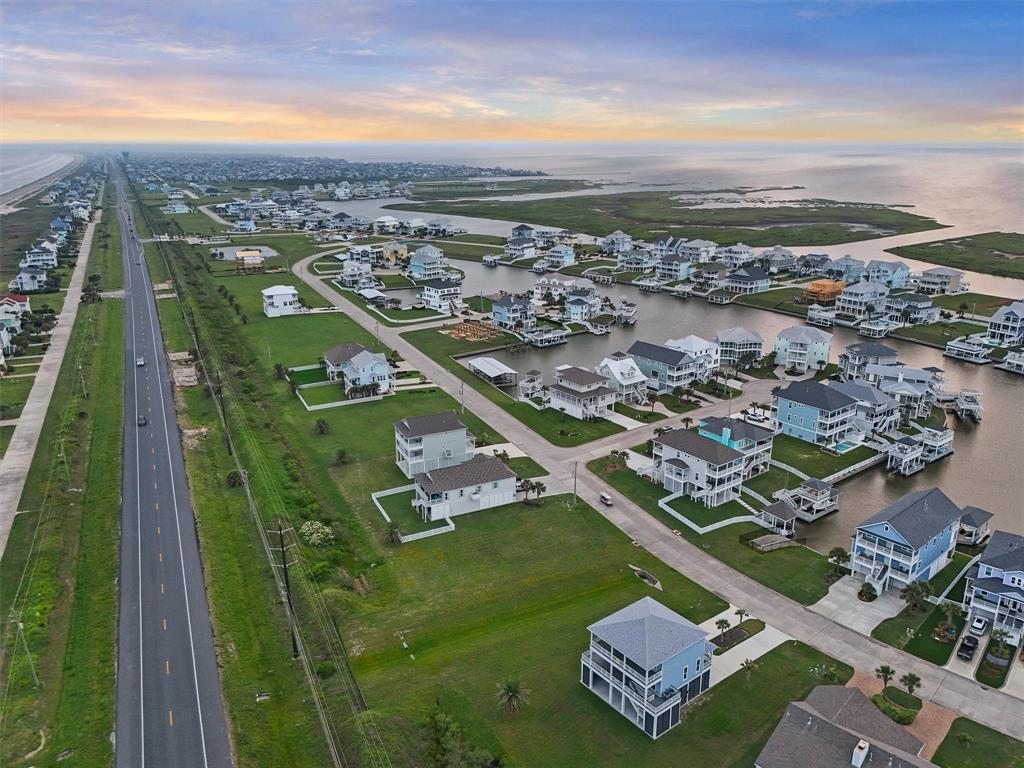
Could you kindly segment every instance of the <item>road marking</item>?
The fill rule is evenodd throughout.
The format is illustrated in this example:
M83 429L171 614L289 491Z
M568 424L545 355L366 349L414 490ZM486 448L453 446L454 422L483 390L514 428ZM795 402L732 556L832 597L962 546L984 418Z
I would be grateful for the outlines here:
M165 587L164 583L161 583L160 588L161 594L165 593Z
M159 511L159 502L155 502L154 505L155 510ZM159 534L159 526L157 529L157 530Z
M154 490L158 489L157 488L157 484L155 481L153 484Z
M143 747L140 752L140 768L145 768L145 724L143 658L143 607L142 584L141 543L141 490L140 473L136 471L136 506L137 518L136 522L137 542L137 580L139 655L139 715L140 743ZM136 351L136 331L134 298L129 297L132 317L131 333L133 358ZM133 366L133 400L137 405L138 397L137 367ZM139 440L137 437L135 441L136 467L140 465ZM131 272L129 268L128 273L130 278Z
M173 719L173 710L168 710L168 719L170 727L173 727L174 724Z
M154 464L152 464L152 470L155 471L156 471L156 465Z
M158 555L159 558L159 562L163 562L162 552L159 552Z
M160 535L160 526L157 526L156 529L157 535Z
M170 665L169 660L165 660L165 674L168 675L170 674Z
M167 627L167 621L165 617L163 620L162 618L162 626L164 631L166 631Z

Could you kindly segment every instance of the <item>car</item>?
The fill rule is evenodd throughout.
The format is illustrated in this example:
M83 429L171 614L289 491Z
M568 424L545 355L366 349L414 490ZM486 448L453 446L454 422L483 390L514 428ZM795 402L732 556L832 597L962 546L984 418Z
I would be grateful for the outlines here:
M604 493L602 492L599 497L601 503L607 506L613 506L613 501L611 497L608 493Z
M136 366L141 367L145 365L145 358L141 356L140 356L136 358Z
M971 623L969 630L971 634L979 637L984 634L988 627L988 619L980 616L976 616Z
M963 639L957 651L957 657L965 661L972 661L978 646L978 638L967 634Z
M143 427L147 425L148 421L145 415L139 415L137 419L137 424L139 427Z

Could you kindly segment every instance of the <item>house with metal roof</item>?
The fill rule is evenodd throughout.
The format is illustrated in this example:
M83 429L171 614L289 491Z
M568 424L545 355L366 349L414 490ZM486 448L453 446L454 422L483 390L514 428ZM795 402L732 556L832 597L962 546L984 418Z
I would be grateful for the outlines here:
M533 258L536 256L536 243L532 237L511 237L506 242L504 252L506 260L511 261Z
M771 282L770 275L761 267L753 265L739 268L729 274L725 280L725 289L731 293L740 294L749 294L763 292L769 289Z
M1024 536L1003 531L995 531L978 562L967 574L964 602L968 610L968 621L981 617L988 619L993 628L1000 628L1010 633L1010 644L1019 645L1024 635Z
M966 506L964 512L957 538L957 543L969 546L977 546L986 540L992 534L991 527L992 513L977 507Z
M851 541L850 567L853 574L861 576L880 593L890 588L898 590L915 581L928 581L952 561L963 510L938 488L929 488L904 495L857 526Z
M654 740L678 724L682 707L708 689L713 658L713 647L707 640L707 633L682 616L649 597L645 597L588 626L590 637L589 648L581 654L581 683Z
M934 764L920 756L923 743L883 713L858 688L838 686L815 687L804 701L790 703L772 734L754 761L755 768L792 768L812 765L816 768L934 768Z
M918 290L929 295L945 295L961 293L968 290L969 286L963 272L947 267L940 266L925 270L917 275L912 275L911 281Z
M465 462L420 473L414 476L415 493L412 504L425 522L436 521L509 504L515 502L517 478L514 472L495 456L476 455Z
M714 343L718 344L720 364L735 366L742 360L745 362L749 360L753 364L761 361L764 355L763 349L764 343L763 338L757 333L742 327L736 326L716 332L713 338Z
M857 400L838 390L814 381L797 381L791 383L784 389L773 395L772 409L777 431L816 445L835 446L858 435L855 421L857 412Z
M739 498L747 458L743 453L721 442L685 429L675 429L652 439L653 466L649 470L653 480L674 494L680 494L701 502L707 507L716 507Z
M269 318L296 314L303 311L297 290L294 286L282 285L273 285L262 290L262 305L263 313Z
M374 353L358 343L345 343L327 350L323 356L324 365L328 380L341 382L347 395L355 389L382 395L393 388L393 379L389 363L383 353Z
M475 438L453 411L404 418L394 424L395 462L406 477L412 478L419 473L464 463L475 455Z

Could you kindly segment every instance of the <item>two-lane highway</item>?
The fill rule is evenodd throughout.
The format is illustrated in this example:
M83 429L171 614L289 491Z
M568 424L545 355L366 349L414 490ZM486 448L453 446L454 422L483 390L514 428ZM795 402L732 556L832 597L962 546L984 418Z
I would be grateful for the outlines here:
M162 338L151 283L126 194L126 181L114 163L118 218L124 255L126 328L125 339L124 431L119 598L118 661L115 752L117 768L221 768L232 763L193 513Z

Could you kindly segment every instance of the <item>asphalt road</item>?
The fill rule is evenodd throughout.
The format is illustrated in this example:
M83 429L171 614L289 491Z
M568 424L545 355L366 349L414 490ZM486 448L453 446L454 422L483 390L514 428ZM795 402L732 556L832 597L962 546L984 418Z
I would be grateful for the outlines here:
M231 756L198 544L168 371L152 287L125 194L124 177L115 176L118 218L125 264L125 364L123 478L121 505L121 537L115 755L117 768L201 768L231 766ZM138 426L139 416L146 418L145 426ZM145 358L142 366L135 365L137 358Z

